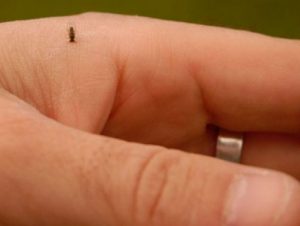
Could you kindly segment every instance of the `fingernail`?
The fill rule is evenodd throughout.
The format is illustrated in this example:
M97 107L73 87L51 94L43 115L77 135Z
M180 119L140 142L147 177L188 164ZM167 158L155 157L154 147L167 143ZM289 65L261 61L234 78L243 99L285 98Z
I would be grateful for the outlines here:
M276 223L287 207L291 193L291 187L289 181L285 179L282 175L273 172L267 173L267 171L258 171L254 170L253 172L249 172L241 173L235 176L229 188L226 200L224 212L224 220L226 226L266 225L271 226L276 225Z

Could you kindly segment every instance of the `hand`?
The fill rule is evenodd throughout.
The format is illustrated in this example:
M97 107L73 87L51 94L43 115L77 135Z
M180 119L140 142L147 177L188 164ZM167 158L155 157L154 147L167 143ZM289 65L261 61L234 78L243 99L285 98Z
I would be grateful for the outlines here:
M86 14L78 16L6 23L0 24L0 83L1 87L0 104L0 225L57 226L219 226L228 225L247 226L300 225L300 184L295 178L300 178L300 104L300 48L299 41L272 38L246 32L142 18L104 14ZM245 144L242 164L232 164L204 155L213 155L216 136L214 126L245 132ZM68 28L71 24L75 29L75 43L69 43Z

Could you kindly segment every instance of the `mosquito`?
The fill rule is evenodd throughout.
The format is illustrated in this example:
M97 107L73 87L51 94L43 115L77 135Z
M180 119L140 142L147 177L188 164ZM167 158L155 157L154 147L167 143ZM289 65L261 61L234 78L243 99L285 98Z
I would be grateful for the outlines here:
M68 33L69 35L69 42L71 43L75 43L76 41L76 36L75 29L72 25L71 27L70 25Z

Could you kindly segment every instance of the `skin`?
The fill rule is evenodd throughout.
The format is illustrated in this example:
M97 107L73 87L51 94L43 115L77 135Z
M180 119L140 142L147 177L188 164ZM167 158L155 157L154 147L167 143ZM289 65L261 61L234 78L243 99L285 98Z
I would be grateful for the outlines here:
M197 226L201 225L220 226L299 225L300 193L300 140L300 88L300 41L273 38L247 32L143 18L105 14L85 14L76 16L4 23L0 24L0 134L0 225L113 226ZM233 164L213 158L217 133L216 126L245 133L245 144L241 164ZM69 43L68 24L75 25L76 43Z

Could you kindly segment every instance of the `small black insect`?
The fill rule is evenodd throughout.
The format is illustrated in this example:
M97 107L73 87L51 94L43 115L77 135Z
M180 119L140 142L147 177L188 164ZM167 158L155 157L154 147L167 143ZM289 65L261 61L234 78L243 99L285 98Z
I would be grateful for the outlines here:
M70 43L74 43L75 41L76 36L74 27L70 26L72 27L69 27L69 41Z

